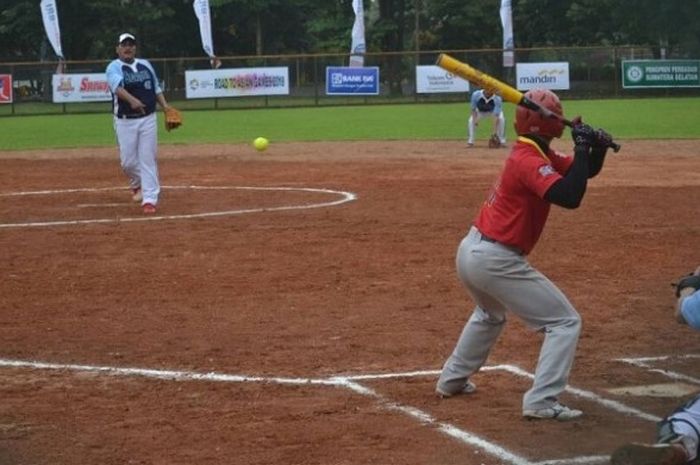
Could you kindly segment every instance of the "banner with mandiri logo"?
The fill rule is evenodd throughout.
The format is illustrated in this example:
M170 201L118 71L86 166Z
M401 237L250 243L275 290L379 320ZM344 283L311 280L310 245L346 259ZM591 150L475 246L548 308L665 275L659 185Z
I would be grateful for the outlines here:
M0 104L7 103L12 103L13 101L12 75L8 74L0 74Z
M541 88L553 90L566 90L570 89L569 66L569 62L544 62L540 63L516 63L516 87L520 90L529 90L535 88Z
M198 70L186 71L185 75L186 87L186 98L191 99L275 95L289 95L289 76L288 67L262 67L260 68L238 68L211 70Z
M52 77L53 99L53 103L109 101L112 99L105 73L90 73L88 74L54 74Z
M326 95L379 95L379 67L326 67Z
M435 65L427 65L423 66L416 66L416 93L451 93L470 92L469 82Z

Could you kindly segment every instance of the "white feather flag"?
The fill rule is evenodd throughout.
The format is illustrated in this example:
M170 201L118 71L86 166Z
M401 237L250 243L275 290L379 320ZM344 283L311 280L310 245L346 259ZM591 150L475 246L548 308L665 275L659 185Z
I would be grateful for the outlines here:
M221 65L221 61L215 56L214 51L211 27L211 19L209 1L207 0L193 0L193 8L199 22L200 34L203 49L210 58L210 63L213 68L219 68Z
M43 23L48 39L52 46L57 56L62 60L64 59L62 50L60 30L56 2L55 0L41 0L40 5Z
M501 0L500 16L503 29L503 67L514 67L514 44L512 20L512 7L511 9L512 1L510 0Z
M353 9L355 13L355 19L352 31L351 56L350 57L349 66L354 67L364 67L364 54L366 51L365 35L364 14L363 0L353 0Z

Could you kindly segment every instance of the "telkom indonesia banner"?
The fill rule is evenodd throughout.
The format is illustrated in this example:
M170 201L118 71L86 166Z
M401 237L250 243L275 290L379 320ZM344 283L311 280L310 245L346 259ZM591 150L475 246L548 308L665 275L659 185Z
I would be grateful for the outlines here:
M40 5L44 27L48 38L57 56L63 59L60 31L57 8L55 0L41 0Z
M529 90L535 88L543 88L553 90L565 90L570 89L569 70L569 62L545 62L543 63L516 63L516 77L517 89L522 90Z
M197 70L185 72L186 90L186 98L190 99L199 98L215 98L270 95L289 95L289 76L288 67L265 67L263 68L239 68L212 70Z
M89 74L54 74L52 77L53 99L53 103L82 102L109 101L112 99L105 73L93 73Z
M469 82L456 76L440 67L433 65L427 65L425 66L416 66L416 89L417 93L440 93L463 92L469 92Z
M13 99L12 76L9 74L0 74L0 104L7 103L12 103Z

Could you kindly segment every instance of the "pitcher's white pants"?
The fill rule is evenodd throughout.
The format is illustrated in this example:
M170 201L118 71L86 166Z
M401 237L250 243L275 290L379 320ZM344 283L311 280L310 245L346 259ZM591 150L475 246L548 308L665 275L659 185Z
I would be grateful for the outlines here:
M505 118L502 110L498 115L488 112L477 112L476 118L471 114L468 121L468 143L473 145L476 132L476 124L482 119L487 117L496 118L496 133L501 144L506 144L505 133Z
M149 203L153 205L157 205L160 189L157 161L157 118L155 113L144 117L133 119L124 119L114 118L114 126L120 153L121 167L123 171L129 179L129 184L132 189L141 188L143 197L142 204Z
M533 329L544 333L544 341L541 348L532 388L524 394L523 409L537 409L550 407L554 401L565 389L573 362L581 327L580 316L565 296L549 279L532 267L518 251L503 245L483 240L479 230L473 227L460 244L457 255L457 267L459 276L477 305L464 328L453 352L444 365L438 384L439 389L448 392L458 392L471 375L477 372L486 361L505 324L507 311L514 313Z

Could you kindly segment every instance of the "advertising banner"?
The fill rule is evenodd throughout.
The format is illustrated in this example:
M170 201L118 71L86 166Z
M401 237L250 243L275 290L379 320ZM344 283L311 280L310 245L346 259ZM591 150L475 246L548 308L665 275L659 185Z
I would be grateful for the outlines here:
M351 67L326 67L326 95L379 95L379 67L365 67L361 68Z
M216 98L273 95L289 95L289 76L288 67L264 67L262 68L236 68L212 70L194 70L185 72L186 90L186 98L190 99L203 98Z
M112 99L105 73L92 73L88 74L54 74L52 77L53 99L53 103L82 102L109 101Z
M622 80L623 88L653 88L676 87L700 87L700 60L622 60Z
M13 101L12 75L8 74L0 74L0 104L8 103L12 103Z
M469 82L445 70L438 66L432 65L416 66L416 93L449 93L470 92Z
M529 90L535 88L541 88L553 90L566 90L570 89L569 66L569 62L544 62L540 63L516 63L516 77L517 89L522 90Z

